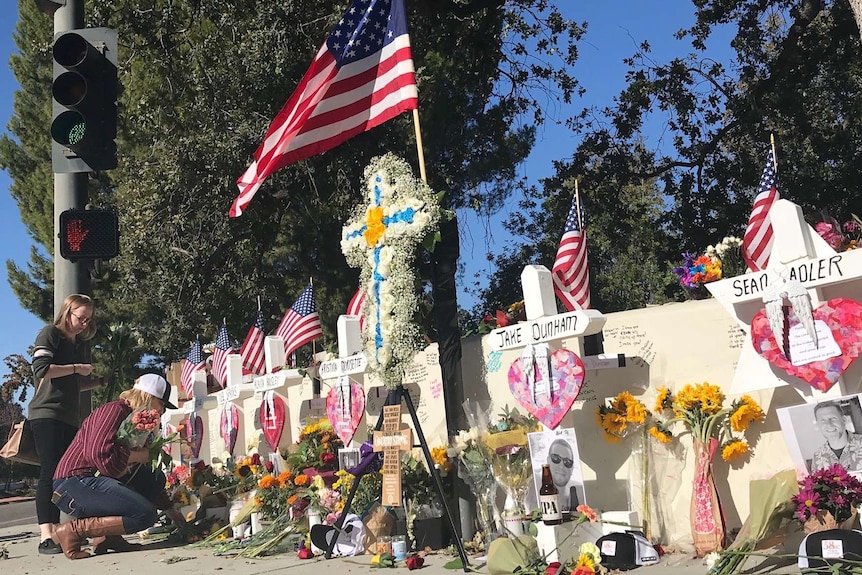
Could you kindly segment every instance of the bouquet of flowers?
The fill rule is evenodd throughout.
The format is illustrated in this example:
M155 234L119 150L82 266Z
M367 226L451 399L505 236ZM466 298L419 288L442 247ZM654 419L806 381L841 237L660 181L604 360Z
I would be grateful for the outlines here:
M839 225L837 221L832 218L827 218L827 221L822 221L816 224L815 231L834 249L839 252L845 251L853 249L857 249L862 241L862 220L854 214L851 214L851 219Z
M337 450L344 446L328 419L322 419L304 427L301 432L297 443L290 447L285 458L289 468L299 474L304 468L313 468L318 471L333 471L337 466Z
M505 312L502 310L497 310L495 314L488 313L484 315L478 326L478 334L486 334L497 328L503 327L526 320L525 304L523 300L510 304Z
M728 236L715 246L709 245L703 255L695 255L689 252L682 253L683 265L673 268L673 272L678 276L679 282L689 295L696 299L708 297L708 292L704 289L704 284L726 278L744 274L747 269L741 251L742 242L738 237Z
M596 411L597 421L604 433L604 439L615 444L635 430L645 426L648 433L660 443L666 444L672 442L673 436L663 421L652 414L646 407L644 403L637 399L629 391L625 391L620 393L607 404L600 405Z
M804 524L813 519L824 524L824 528L834 528L848 520L855 519L857 513L856 508L862 501L862 481L849 474L845 468L839 464L835 464L826 469L820 469L809 475L799 482L800 489L799 493L791 498L792 503L796 506L796 518ZM828 521L827 514L831 515L832 521Z
M116 434L115 438L118 443L131 449L147 448L149 452L149 458L152 463L153 471L161 464L163 459L170 460L162 450L165 444L175 441L182 430L182 425L177 431L166 436L158 435L161 419L158 411L154 409L133 411L121 424Z
M687 426L693 438L705 444L712 439L717 439L723 461L730 461L743 458L749 454L749 445L743 436L734 434L743 434L752 423L758 423L764 421L765 415L761 408L750 396L746 395L731 402L730 406L724 407L725 396L719 387L707 382L696 384L687 384L675 396L665 387L660 388L654 409L661 414L672 414L671 418L661 422L663 433L668 433L671 425L676 422L682 422ZM651 433L655 438L659 432Z

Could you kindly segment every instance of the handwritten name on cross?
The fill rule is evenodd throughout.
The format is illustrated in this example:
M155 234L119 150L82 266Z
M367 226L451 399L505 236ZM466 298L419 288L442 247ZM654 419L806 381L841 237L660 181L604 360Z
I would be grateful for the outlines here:
M814 308L824 301L837 297L856 299L862 276L862 249L837 253L805 222L801 209L788 200L777 200L769 212L774 234L773 247L767 269L706 284L707 288L731 316L736 319L741 329L749 336L751 320L764 306L763 296L769 291L769 286L783 279L798 282L807 290ZM810 402L848 394L843 377L827 392L821 392L805 384L798 384L795 378L772 369L768 361L759 355L749 339L742 348L730 390L734 394L781 386L790 382L805 400Z
M440 217L440 210L434 195L426 183L414 179L408 163L389 154L373 161L366 170L369 204L343 229L342 250L351 266L363 268L362 279L368 299L366 322L367 343L366 348L370 369L382 372L382 378L389 388L397 386L404 372L397 367L409 362L416 350L407 343L419 330L411 321L417 304L414 294L414 275L412 262L416 247L437 224Z
M401 404L384 406L382 431L374 431L373 448L375 452L382 451L384 456L382 470L382 505L387 506L402 506L401 483L401 451L408 451L412 446L412 433L409 428L401 429Z

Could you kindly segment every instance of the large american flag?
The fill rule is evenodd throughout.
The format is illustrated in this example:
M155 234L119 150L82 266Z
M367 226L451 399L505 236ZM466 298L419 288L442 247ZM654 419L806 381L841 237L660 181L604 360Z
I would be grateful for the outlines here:
M577 198L573 198L572 204L565 223L565 229L561 240L553 267L552 274L555 293L568 310L586 309L590 308L590 291L586 239L578 218Z
M276 330L276 334L282 337L284 341L285 355L288 356L300 347L323 335L320 319L318 315L313 293L312 286L308 285L292 306L285 314Z
M254 154L254 161L238 181L239 192L228 214L233 218L242 214L266 177L289 164L325 151L406 111L418 108L418 96L406 21L404 0L353 0L344 16L331 31L296 90L272 122L261 145Z
M265 370L264 336L263 325L263 317L262 312L258 310L253 323L249 329L245 339L240 349L240 354L243 359L243 367L250 372L261 376Z
M221 385L223 389L227 383L227 356L234 351L226 325L222 325L219 330L216 340L215 347L213 354L212 375Z
M202 347L199 340L195 340L190 349L186 357L183 361L180 380L186 397L190 399L194 397L194 372L203 369L205 365Z
M774 152L770 151L760 181L752 212L744 234L742 246L742 254L747 265L753 272L765 269L769 261L773 244L773 231L768 211L779 198Z
M362 287L359 287L351 299L346 310L346 315L360 316L360 330L362 330L364 326L364 317L362 314L362 310L365 300L365 295Z

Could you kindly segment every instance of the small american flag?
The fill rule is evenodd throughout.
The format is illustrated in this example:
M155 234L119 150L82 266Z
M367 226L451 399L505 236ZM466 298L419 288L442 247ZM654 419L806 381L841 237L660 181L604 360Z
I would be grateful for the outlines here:
M265 370L264 337L262 312L258 310L253 323L249 330L243 343L240 349L240 354L243 359L243 367L250 372L261 376Z
M574 311L578 309L590 309L590 298L589 271L587 261L587 251L585 234L581 229L578 217L577 200L573 198L572 204L565 223L565 230L561 239L552 272L555 293L569 311Z
M220 383L223 389L227 384L227 356L234 351L226 325L222 325L219 330L217 337L213 355L212 374L216 380Z
M754 202L754 206L743 237L742 254L749 268L753 271L763 270L767 267L770 257L773 244L773 231L769 214L770 209L779 198L774 153L770 152L759 183L758 192Z
M194 372L203 369L205 364L203 356L202 346L199 340L195 340L190 349L186 357L183 361L180 380L182 386L187 398L192 399L194 396Z
M311 284L305 289L289 310L285 313L275 333L283 338L286 356L290 356L295 350L319 337L323 334L320 320L318 315Z
M364 329L364 317L362 314L362 310L365 300L365 294L361 287L359 287L349 302L346 314L360 317L360 330Z
M233 218L242 214L266 177L289 164L325 151L406 111L418 108L418 98L403 0L353 0L343 17L330 33L295 91L270 125L263 141L255 153L253 163L237 181L239 192L228 214Z

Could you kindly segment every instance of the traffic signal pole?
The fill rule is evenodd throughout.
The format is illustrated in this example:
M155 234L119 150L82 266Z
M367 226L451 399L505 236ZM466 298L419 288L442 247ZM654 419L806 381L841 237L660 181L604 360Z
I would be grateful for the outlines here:
M92 295L92 291L87 262L81 260L73 262L60 257L60 214L67 209L84 209L88 201L88 173L55 173L54 178L54 284L54 314L58 313L66 296L77 293ZM57 9L54 15L54 34L84 28L84 0L65 0L65 5Z

